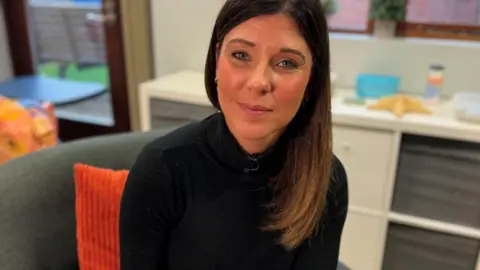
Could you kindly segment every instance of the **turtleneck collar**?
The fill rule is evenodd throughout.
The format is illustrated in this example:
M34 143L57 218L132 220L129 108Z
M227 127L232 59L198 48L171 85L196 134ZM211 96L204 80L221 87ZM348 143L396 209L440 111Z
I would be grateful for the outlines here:
M220 112L207 118L202 124L201 132L202 142L207 148L216 161L222 165L239 173L250 175L264 175L273 176L279 171L283 164L287 148L288 137L284 134L272 147L261 153L250 155L240 146L229 129L225 121L224 115Z

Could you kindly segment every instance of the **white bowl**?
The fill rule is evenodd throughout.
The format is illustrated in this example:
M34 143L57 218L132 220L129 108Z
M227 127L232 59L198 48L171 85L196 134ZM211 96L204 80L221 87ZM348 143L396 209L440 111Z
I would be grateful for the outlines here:
M480 92L462 92L454 94L453 99L453 104L455 112L455 117L459 120L476 123L480 123Z

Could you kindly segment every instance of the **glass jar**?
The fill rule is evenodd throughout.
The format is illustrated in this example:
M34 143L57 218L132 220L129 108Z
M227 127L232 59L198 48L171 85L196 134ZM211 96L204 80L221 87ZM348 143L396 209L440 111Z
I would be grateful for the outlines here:
M442 90L444 82L444 66L440 65L431 65L429 71L427 78L427 83L425 91L425 96L424 94L425 101L431 104L437 104L440 100Z

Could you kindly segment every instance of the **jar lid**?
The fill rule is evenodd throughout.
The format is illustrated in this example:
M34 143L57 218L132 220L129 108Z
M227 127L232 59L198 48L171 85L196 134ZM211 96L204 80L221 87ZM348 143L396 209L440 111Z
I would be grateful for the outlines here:
M443 65L433 64L434 65L430 65L430 69L435 70L443 70L445 69Z

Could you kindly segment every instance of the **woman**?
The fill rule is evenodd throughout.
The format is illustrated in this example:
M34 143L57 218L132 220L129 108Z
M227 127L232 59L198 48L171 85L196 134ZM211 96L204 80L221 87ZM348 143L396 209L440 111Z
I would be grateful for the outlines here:
M205 77L207 93L213 105L221 111L198 123L187 125L151 143L145 147L131 171L122 198L120 227L121 265L123 270L172 269L274 269L323 270L336 269L341 235L347 212L348 197L346 175L343 166L332 154L328 30L326 20L318 0L227 0L216 21L207 57Z

